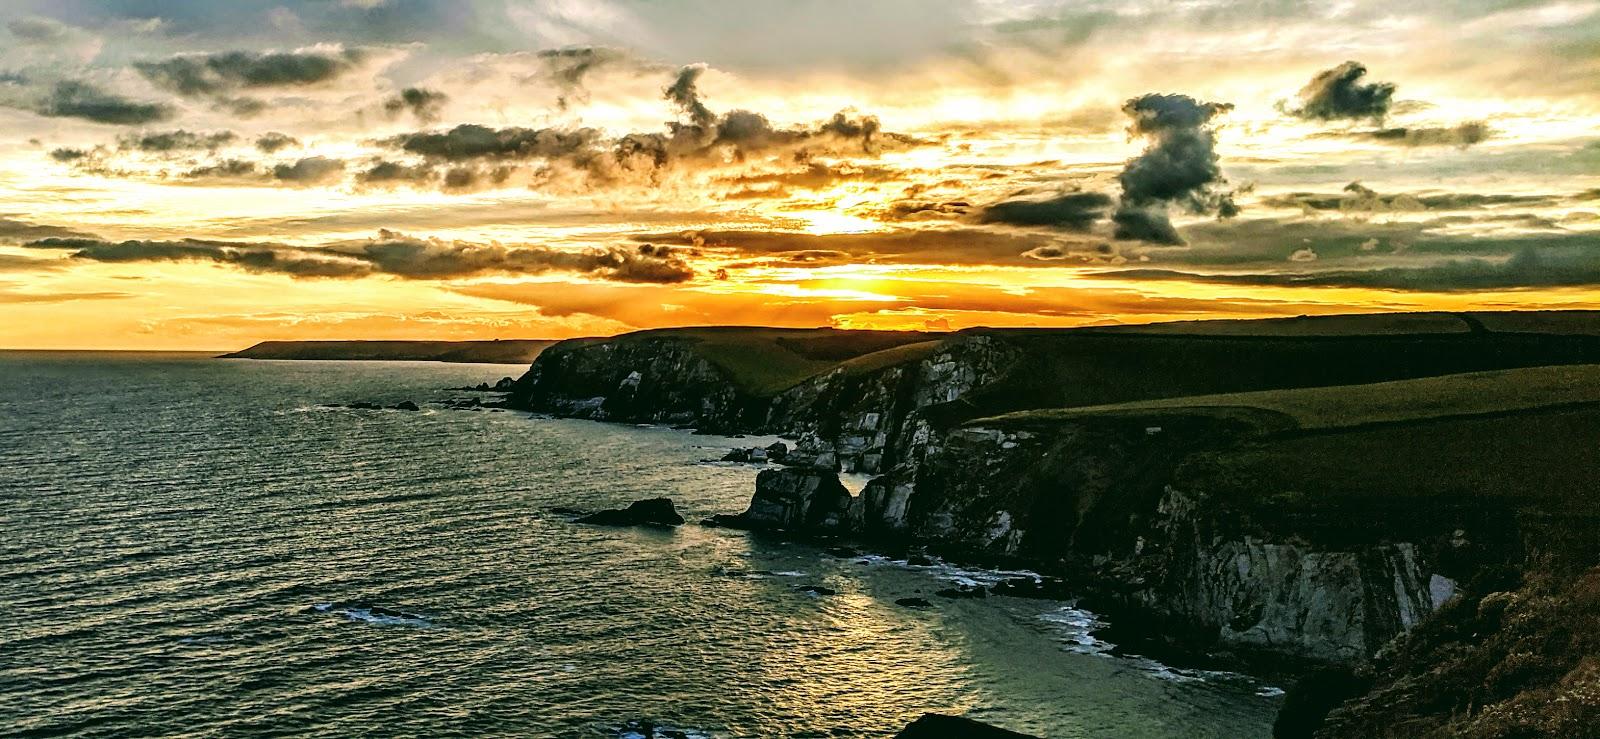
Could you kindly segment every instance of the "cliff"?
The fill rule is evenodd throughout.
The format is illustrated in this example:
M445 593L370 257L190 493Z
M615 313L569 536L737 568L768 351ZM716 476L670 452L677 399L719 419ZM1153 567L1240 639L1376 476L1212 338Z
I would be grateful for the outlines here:
M1261 664L1324 664L1371 671L1374 657L1455 604L1487 596L1491 572L1540 573L1548 569L1531 540L1569 540L1562 562L1594 565L1592 481L1600 478L1600 456L1588 449L1600 428L1600 345L1591 313L1372 316L1060 331L988 330L865 341L835 331L833 343L892 344L850 356L808 357L756 378L719 357L746 340L730 328L715 335L664 331L555 346L518 382L512 401L535 410L601 419L663 422L726 431L777 433L797 440L783 467L761 472L749 509L722 524L922 546L964 559L1017 561L1059 575L1124 631L1180 649ZM839 470L874 475L858 496L839 484ZM1363 724L1334 710L1325 731Z
M316 360L410 361L431 361L475 363L522 364L534 361L542 350L557 342L550 340L497 340L493 341L266 341L237 352L221 355L225 359Z

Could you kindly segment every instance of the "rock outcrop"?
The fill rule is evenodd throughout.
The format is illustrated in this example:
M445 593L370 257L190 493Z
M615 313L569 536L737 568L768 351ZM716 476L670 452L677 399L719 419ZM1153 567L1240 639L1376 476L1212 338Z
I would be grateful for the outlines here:
M1035 739L1027 735L1007 730L963 717L929 713L920 717L896 735L896 739Z
M675 526L684 523L684 519L676 512L674 504L670 498L654 498L634 502L625 509L607 509L575 519L575 523L612 526Z

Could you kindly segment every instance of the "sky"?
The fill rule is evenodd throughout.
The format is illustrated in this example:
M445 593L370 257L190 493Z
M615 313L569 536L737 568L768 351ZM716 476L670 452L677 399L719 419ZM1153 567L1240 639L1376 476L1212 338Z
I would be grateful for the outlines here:
M9 0L0 10L0 348L232 349L264 340L567 338L667 326L727 324L942 330L984 326L1066 326L1381 311L1600 307L1600 1L955 0Z

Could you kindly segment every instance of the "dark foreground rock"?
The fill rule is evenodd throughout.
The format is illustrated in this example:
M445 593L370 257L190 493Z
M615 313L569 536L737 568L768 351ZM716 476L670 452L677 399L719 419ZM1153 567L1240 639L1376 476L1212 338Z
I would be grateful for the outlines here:
M896 735L896 739L1038 739L1029 735L1011 731L962 717L929 713L919 718Z
M642 525L675 526L684 523L684 519L677 513L671 499L663 497L637 501L631 504L625 509L607 509L576 519L575 523L615 526L638 526Z

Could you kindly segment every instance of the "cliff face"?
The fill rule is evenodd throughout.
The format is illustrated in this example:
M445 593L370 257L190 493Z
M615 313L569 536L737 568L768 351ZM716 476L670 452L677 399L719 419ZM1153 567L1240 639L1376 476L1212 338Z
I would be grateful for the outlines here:
M1171 335L1149 344L1099 335L1075 344L1062 334L977 333L955 334L925 351L893 361L847 361L770 395L752 394L686 339L664 336L564 343L549 349L519 383L512 400L530 409L599 420L682 424L715 431L775 433L797 440L782 467L761 472L749 509L724 524L915 544L974 559L1007 559L1067 575L1074 587L1098 605L1188 647L1348 664L1360 663L1446 605L1476 570L1520 557L1516 532L1483 508L1427 513L1362 504L1342 508L1306 498L1293 484L1250 475L1241 483L1193 472L1209 453L1252 447L1263 434L1288 422L1269 412L1144 411L1047 420L973 420L996 408L1049 406L1070 399L1168 397L1162 376L1191 394L1252 387L1303 387L1326 381L1328 364L1370 381L1424 376L1441 371L1600 359L1592 339L1432 335L1411 343L1390 336L1322 341L1208 337L1193 356ZM856 496L840 483L838 471L874 476ZM1117 357L1136 358L1137 381L1118 381ZM1314 357L1304 365L1262 372L1302 353ZM1261 377L1245 382L1229 368L1243 363ZM1267 502L1243 499L1231 486L1263 493ZM1502 528L1493 547L1477 545L1495 525Z
M751 400L740 394L714 365L693 351L690 341L665 337L632 342L588 341L564 342L546 350L512 389L511 403L567 417L634 423L692 424L710 430L740 429Z

